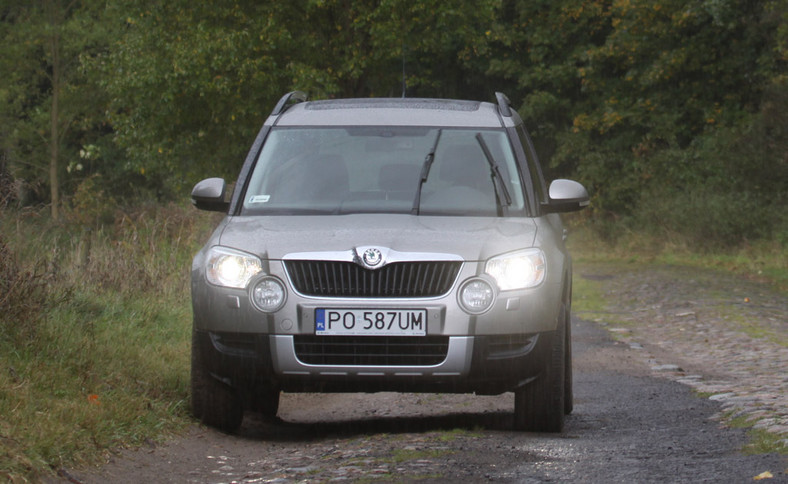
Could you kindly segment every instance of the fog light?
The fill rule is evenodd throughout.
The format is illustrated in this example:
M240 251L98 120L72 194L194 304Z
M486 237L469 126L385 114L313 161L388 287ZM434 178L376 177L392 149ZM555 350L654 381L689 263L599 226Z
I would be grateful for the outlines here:
M254 284L251 293L251 299L256 308L264 312L274 312L280 309L284 304L286 297L286 293L283 283L276 278L272 277L265 277Z
M495 293L493 288L489 283L482 279L473 279L464 283L460 289L459 294L459 300L460 304L465 311L472 314L479 314L485 312L491 307L495 297Z

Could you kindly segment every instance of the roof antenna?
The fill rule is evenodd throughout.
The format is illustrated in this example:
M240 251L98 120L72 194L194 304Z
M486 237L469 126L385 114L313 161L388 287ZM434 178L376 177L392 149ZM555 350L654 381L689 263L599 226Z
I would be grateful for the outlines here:
M402 98L406 97L407 84L406 83L406 66L405 62L406 54L406 45L403 40L402 47Z

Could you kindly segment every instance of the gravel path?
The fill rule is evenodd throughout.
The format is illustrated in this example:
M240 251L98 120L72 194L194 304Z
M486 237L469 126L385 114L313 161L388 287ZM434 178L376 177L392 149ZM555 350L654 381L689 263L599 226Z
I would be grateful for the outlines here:
M170 442L113 455L101 469L61 471L58 481L85 484L102 483L133 484L140 482L241 484L263 483L394 482L444 483L471 482L529 483L581 482L586 483L656 484L694 482L741 483L769 475L769 484L788 481L788 463L783 455L769 454L748 455L739 451L748 439L743 429L729 429L712 419L721 404L694 396L691 388L676 382L653 376L643 352L615 340L595 323L575 318L573 324L575 409L561 435L511 431L513 395L486 397L463 395L409 394L284 394L279 421L265 421L253 415L245 421L238 435L227 435L195 424L188 433Z
M692 387L699 393L722 404L720 418L742 420L778 436L788 447L788 297L765 284L714 271L669 266L645 270L617 266L586 264L577 268L577 276L593 280L604 293L609 309L604 313L581 313L577 315L600 322L619 340L627 343L649 360L654 372Z

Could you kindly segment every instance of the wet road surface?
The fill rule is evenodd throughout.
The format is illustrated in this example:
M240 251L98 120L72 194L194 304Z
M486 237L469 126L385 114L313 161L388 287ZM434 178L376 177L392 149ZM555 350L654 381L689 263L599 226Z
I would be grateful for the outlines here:
M688 482L743 483L767 472L773 477L762 482L788 482L786 455L745 455L740 451L747 441L745 430L725 428L715 417L720 405L695 395L688 386L655 376L641 355L625 344L615 342L597 324L577 319L573 320L575 412L567 418L565 431L558 435L511 432L513 396L481 397L465 395L401 394L377 394L283 395L278 422L267 422L252 416L246 419L239 435L229 436L197 425L186 435L170 443L113 456L109 463L96 472L68 471L72 479L81 482L197 482L230 483L362 481L367 482L568 482L613 483Z

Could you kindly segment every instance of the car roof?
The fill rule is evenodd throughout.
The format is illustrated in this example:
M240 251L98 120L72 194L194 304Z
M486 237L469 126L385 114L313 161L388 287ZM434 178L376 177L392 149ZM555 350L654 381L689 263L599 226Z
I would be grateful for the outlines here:
M514 125L513 120L500 115L498 106L489 102L437 99L401 98L362 98L355 99L321 100L295 103L282 110L281 114L272 113L266 124L282 126L416 126L497 128Z

